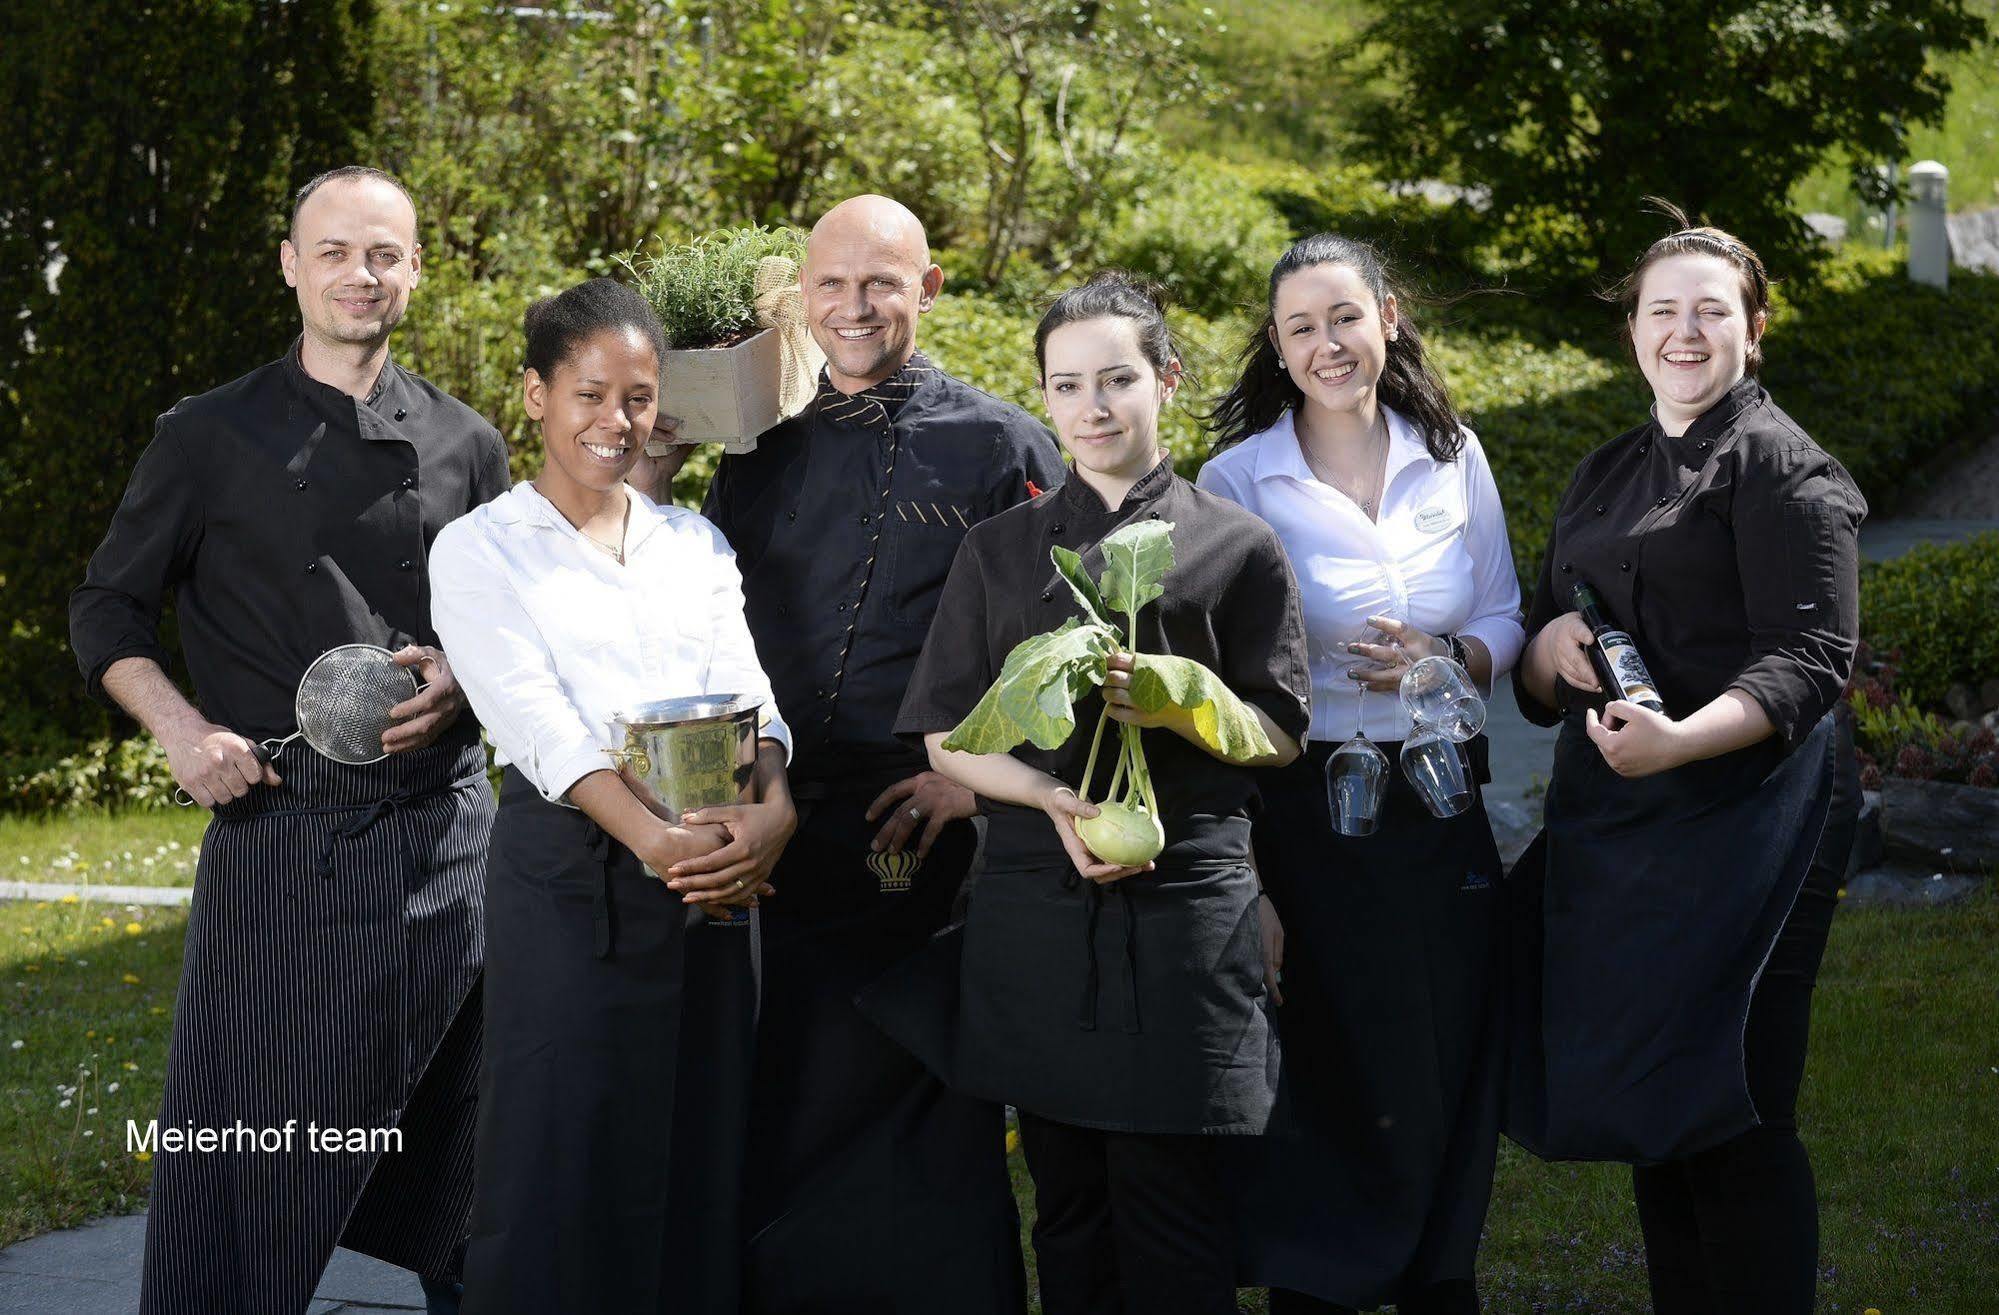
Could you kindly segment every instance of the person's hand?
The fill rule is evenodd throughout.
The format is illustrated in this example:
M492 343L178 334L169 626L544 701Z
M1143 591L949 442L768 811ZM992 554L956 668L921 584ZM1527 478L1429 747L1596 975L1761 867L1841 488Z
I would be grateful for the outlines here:
M730 833L719 824L687 825L684 820L679 826L659 820L642 847L636 851L648 868L666 882L666 875L678 864L715 853L730 843ZM678 889L684 904L700 904L713 907L740 904L751 905L770 891L768 884L711 872L681 878L677 887L669 880L668 887Z
M1539 631L1533 642L1536 650L1545 656L1557 675L1574 689L1591 693L1601 693L1601 686L1588 654L1594 640L1590 628L1577 611L1571 611L1556 618Z
M1266 988L1274 1004L1281 1007L1284 1002L1281 986L1285 939L1284 927L1273 903L1265 892L1259 892L1259 927L1261 940Z
M1344 649L1350 655L1368 660L1373 666L1355 666L1349 669L1349 678L1365 686L1369 692L1390 693L1397 691L1402 677L1414 662L1424 657L1450 654L1448 644L1402 620L1387 616L1370 616L1365 622L1385 638L1383 643L1351 642Z
M1122 866L1104 862L1092 854L1075 830L1075 819L1096 817L1101 810L1095 805L1084 801L1069 786L1056 786L1044 799L1042 805L1054 826L1066 852L1080 875L1101 885L1155 869L1151 860L1140 866Z
M671 500L673 480L692 453L693 445L678 442L675 436L680 422L677 417L657 416L648 442L640 444L640 453L626 478L627 485L659 504ZM647 448L665 444L663 455L651 456Z
M729 843L709 853L679 861L663 872L669 888L679 892L703 889L689 884L694 880L711 877L739 894L745 890L766 895L775 893L767 881L797 825L797 814L789 797L761 803L712 806L683 813L682 826L720 825L730 836Z
M1608 703L1600 720L1594 708L1586 710L1586 730L1605 761L1620 777L1641 778L1676 767L1689 760L1685 736L1681 725L1665 715L1621 699Z
M890 785L871 804L865 816L870 822L886 812L890 814L871 845L872 850L899 853L907 844L912 833L922 827L917 846L918 859L926 858L938 836L950 822L973 817L978 812L975 793L936 771L925 771Z
M1117 652L1110 657L1102 694L1112 719L1141 728L1166 728L1182 733L1191 728L1191 714L1169 702L1156 712L1146 713L1133 704L1130 694L1131 679L1135 664L1133 653Z
M451 725L466 706L465 697L441 649L410 644L392 655L398 665L418 668L419 680L426 686L414 697L389 709L393 723L381 736L385 753L392 754L428 747Z
M194 801L207 809L241 798L255 785L278 786L283 782L271 763L263 759L255 742L203 719L190 722L184 731L162 741L173 777Z

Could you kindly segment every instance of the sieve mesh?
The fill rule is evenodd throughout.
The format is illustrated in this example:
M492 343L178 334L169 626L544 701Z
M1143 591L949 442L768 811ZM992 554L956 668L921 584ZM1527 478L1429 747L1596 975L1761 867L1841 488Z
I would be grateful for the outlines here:
M299 731L310 746L329 759L354 766L384 759L381 737L392 723L389 709L414 697L419 688L411 669L397 665L388 650L373 645L353 644L327 651L308 668L298 687L295 706Z

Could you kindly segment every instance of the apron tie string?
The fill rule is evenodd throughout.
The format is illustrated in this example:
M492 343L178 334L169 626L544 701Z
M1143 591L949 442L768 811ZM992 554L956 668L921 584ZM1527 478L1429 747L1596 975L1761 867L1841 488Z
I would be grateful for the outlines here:
M1125 930L1124 941L1126 1000L1124 1032L1135 1036L1141 1032L1138 998L1136 910L1128 883L1132 879L1128 878L1117 883L1116 888L1121 901Z
M1079 1028L1086 1031L1095 1031L1100 977L1095 940L1103 900L1101 886L1087 882L1083 896L1084 920L1084 943L1086 958L1086 976L1077 1022Z
M323 881L333 878L334 851L341 841L357 838L400 809L416 801L419 797L401 792L380 799L365 807L360 816L331 832L322 844L317 863L317 874ZM417 860L406 833L399 830L396 835L406 863L414 869Z
M593 822L588 827L586 843L590 853L600 866L602 880L595 884L592 895L593 933L593 954L598 960L611 957L613 938L613 927L611 902L610 837L600 825Z

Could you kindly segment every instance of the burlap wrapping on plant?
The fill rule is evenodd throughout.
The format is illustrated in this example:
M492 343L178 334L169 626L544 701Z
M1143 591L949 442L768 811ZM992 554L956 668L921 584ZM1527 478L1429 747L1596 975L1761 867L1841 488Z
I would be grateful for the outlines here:
M760 259L754 281L756 317L760 325L777 331L780 340L782 369L779 394L781 414L788 418L804 409L816 392L818 375L826 359L809 334L797 263L788 257L773 256Z

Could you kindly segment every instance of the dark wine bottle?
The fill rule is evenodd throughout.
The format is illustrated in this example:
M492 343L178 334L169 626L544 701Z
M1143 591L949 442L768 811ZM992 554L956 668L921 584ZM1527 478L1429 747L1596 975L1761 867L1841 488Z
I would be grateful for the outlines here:
M1592 662L1609 697L1627 701L1663 715L1666 710L1656 686L1631 636L1626 632L1614 627L1605 619L1599 599L1588 584L1579 581L1572 588L1572 601L1594 637L1590 650Z

